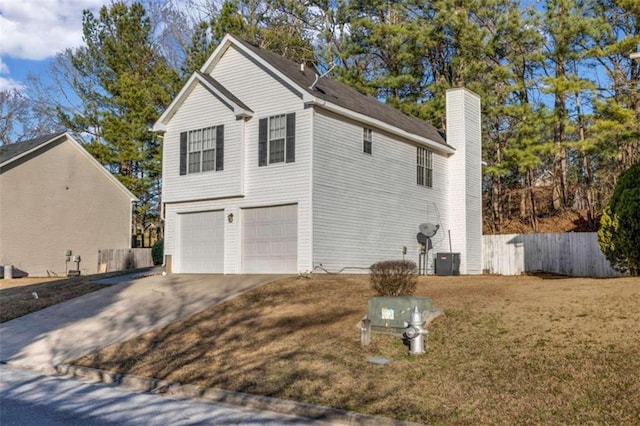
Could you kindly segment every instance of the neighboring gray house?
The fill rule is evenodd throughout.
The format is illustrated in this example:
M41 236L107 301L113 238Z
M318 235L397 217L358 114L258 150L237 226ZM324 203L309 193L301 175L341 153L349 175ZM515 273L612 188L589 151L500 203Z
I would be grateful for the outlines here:
M167 267L175 273L294 273L319 270L355 272L381 260L406 258L418 261L416 237L420 223L429 222L440 224L432 253L449 252L449 237L453 252L461 253L461 274L481 274L481 169L480 102L478 96L462 88L447 92L447 139L428 123L409 116L334 80L318 76L313 70L228 35L200 70L194 74L153 127L164 139L162 207L165 220L165 251Z
M106 248L129 248L131 241L132 204L137 199L126 188L67 133L62 132L37 138L29 141L0 146L0 265L14 265L14 276L21 271L31 276L65 275L67 265L65 255L67 250L81 256L80 269L82 274L97 273L98 250ZM75 269L75 263L69 263L69 267Z

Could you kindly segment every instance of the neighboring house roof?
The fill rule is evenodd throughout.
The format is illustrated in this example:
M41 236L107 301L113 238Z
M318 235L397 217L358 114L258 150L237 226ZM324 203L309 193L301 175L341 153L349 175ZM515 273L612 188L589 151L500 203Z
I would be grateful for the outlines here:
M88 153L84 147L76 141L66 132L60 132L42 136L31 140L4 145L0 147L0 171L12 163L30 154L38 151L51 144L59 141L63 138L65 138L86 157L88 161L92 164L111 181L117 188L123 192L133 201L138 201L138 198L134 195L116 178L97 161L92 155Z
M52 139L55 139L66 133L64 132L60 132L52 134L46 135L37 138L22 142L8 144L0 146L0 167L11 162L10 160L16 159L31 152Z
M386 130L419 143L423 143L449 154L456 152L454 148L447 144L444 135L431 124L402 112L335 80L324 77L316 81L317 73L310 69L301 70L301 65L274 53L227 34L214 52L200 70L194 73L174 100L153 126L154 131L164 131L169 121L198 82L202 84L239 116L249 117L253 116L253 111L211 76L211 72L226 50L233 45L242 54L298 96L306 103L316 105L341 115L346 116L369 125Z
M242 40L236 39L241 44L268 62L279 71L293 81L303 89L313 96L355 112L374 118L414 134L446 145L444 137L435 127L427 122L406 114L381 102L374 97L368 96L347 85L332 79L324 77L318 79L316 85L313 84L317 74L312 70L301 71L301 65L279 55Z

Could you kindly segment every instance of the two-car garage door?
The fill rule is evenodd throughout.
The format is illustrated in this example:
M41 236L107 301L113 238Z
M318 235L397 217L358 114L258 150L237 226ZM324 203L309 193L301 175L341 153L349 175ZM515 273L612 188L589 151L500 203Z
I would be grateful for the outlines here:
M241 223L242 264L241 269L242 273L297 273L297 234L298 216L297 205L279 206L243 209ZM174 271L178 273L224 273L224 256L225 242L224 237L225 215L223 210L178 214L177 248Z

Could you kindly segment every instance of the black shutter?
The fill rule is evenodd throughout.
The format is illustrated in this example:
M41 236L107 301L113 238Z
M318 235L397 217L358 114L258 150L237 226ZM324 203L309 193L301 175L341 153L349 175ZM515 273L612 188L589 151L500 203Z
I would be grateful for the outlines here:
M295 162L295 113L291 113L286 115L286 163Z
M259 120L259 144L258 148L259 160L259 166L267 166L267 142L268 122L268 118L264 118Z
M187 132L182 132L180 135L180 167L179 171L180 175L187 175Z
M220 171L223 170L224 156L224 127L225 126L221 125L216 127L216 171Z

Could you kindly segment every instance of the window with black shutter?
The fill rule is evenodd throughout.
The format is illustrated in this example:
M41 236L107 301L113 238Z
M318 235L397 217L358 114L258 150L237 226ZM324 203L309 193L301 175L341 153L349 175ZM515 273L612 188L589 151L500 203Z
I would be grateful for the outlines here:
M179 170L180 175L187 175L187 132L182 132L180 135L180 172Z
M223 170L224 154L224 126L220 125L184 132L180 134L180 174L183 175L210 171Z
M280 163L284 162L288 163L295 162L295 113L290 113L273 116L259 120L259 136L258 145L259 166L265 166L268 164Z

